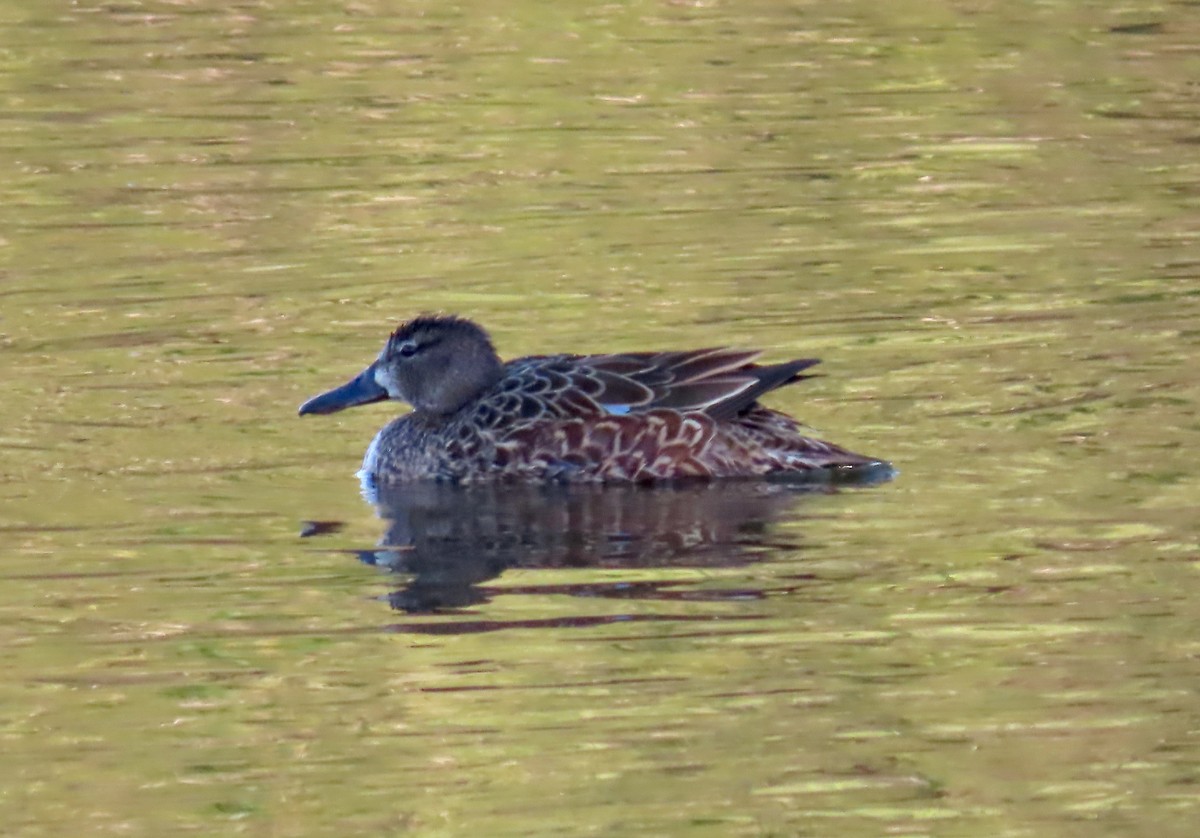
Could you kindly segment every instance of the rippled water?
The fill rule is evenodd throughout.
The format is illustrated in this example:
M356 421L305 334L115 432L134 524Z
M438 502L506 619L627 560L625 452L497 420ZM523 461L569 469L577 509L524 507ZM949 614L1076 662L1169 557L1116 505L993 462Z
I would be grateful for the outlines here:
M0 401L0 630L3 821L9 834L530 835L1191 835L1200 812L1197 682L1198 419L1197 16L1187 3L905 3L351 4L7 4L0 55L0 340L7 397ZM435 496L364 499L353 473L386 405L302 422L295 406L364 366L395 322L423 310L456 311L487 324L503 355L736 345L768 348L768 359L821 356L823 376L770 396L833 441L895 461L901 475L890 484L801 493L758 487L475 494L467 506Z

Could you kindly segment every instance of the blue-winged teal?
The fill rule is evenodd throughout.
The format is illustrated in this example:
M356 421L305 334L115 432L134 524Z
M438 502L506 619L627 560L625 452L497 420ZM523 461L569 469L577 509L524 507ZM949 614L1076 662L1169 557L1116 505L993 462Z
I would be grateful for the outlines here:
M889 471L888 464L803 435L797 423L785 414L760 406L756 399L775 388L810 377L800 373L818 362L812 358L767 365L754 364L760 351L723 348L647 353L533 356L501 362L484 330L467 319L426 314L400 326L390 337L376 361L350 382L304 403L299 414L323 414L390 398L410 403L414 411L385 425L368 448L362 468L365 478L388 482L427 479L470 481L500 479L635 482L689 478L803 477L864 467L877 473Z

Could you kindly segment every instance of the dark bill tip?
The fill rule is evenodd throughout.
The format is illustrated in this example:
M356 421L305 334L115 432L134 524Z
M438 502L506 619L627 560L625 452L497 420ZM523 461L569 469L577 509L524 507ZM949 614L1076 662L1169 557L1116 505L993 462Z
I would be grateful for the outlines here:
M355 378L343 385L310 399L300 406L298 415L321 414L330 414L350 407L384 400L388 398L388 393L374 381L374 366L365 370Z

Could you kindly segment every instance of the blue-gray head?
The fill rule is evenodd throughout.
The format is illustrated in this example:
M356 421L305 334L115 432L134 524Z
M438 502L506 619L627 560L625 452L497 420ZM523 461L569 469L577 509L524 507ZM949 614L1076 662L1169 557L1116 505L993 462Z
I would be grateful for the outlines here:
M492 385L502 376L502 365L486 332L470 320L446 315L423 315L401 325L392 333L376 361L344 385L310 399L299 408L300 415L333 413L349 407L390 399L408 402L417 411L440 415L452 413Z

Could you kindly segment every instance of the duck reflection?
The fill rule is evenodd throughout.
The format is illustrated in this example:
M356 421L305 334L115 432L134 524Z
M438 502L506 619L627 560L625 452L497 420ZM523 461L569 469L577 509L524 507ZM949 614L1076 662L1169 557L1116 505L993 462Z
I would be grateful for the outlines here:
M725 567L751 561L767 550L790 546L771 541L772 524L788 515L813 487L750 481L691 483L669 486L530 484L497 483L466 485L422 481L404 484L364 485L364 492L387 526L378 548L356 552L361 561L406 576L406 583L387 597L393 609L414 613L460 608L489 600L493 592L482 585L510 568L614 568ZM669 582L560 585L553 592L579 595L636 598L743 598L763 595L756 591L682 594Z

